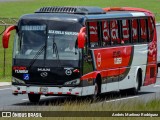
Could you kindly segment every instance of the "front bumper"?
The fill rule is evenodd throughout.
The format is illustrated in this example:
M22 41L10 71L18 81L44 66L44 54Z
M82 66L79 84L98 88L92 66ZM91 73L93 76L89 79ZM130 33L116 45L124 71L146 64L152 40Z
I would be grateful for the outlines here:
M30 87L26 86L14 85L12 87L12 93L16 95L17 94L29 94L27 93L31 94L35 94L50 95L69 95L82 96L82 93L83 87L52 87L36 86L28 86Z

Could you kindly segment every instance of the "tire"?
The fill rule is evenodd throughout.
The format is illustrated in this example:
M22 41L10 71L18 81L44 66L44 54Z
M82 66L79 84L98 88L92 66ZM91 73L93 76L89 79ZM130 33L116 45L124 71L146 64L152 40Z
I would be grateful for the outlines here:
M94 87L94 94L92 95L92 99L95 100L96 100L98 96L98 91L99 93L98 89L99 90L98 84L96 82L94 85L95 89Z
M40 94L28 94L29 101L33 103L38 103L40 99Z
M138 71L136 78L136 80L135 87L131 89L129 90L131 91L129 91L131 95L137 95L139 90L140 90L140 76Z
M88 96L89 98L90 101L91 99L91 102L96 102L97 101L99 96L101 92L101 77L99 74L96 78L95 80L94 78L94 84L93 82L94 90L93 94Z

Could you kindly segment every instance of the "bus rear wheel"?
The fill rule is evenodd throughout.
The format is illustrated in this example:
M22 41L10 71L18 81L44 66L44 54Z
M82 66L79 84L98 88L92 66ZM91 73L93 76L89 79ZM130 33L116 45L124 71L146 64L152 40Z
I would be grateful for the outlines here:
M137 95L139 90L140 90L140 73L138 71L136 78L135 87L130 90L130 94L135 95Z
M28 94L29 101L33 103L35 103L39 102L40 98L40 94Z

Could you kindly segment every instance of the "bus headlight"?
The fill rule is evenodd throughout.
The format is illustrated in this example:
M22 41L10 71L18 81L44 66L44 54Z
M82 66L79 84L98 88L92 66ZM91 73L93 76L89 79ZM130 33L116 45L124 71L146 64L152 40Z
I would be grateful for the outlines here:
M18 79L14 77L12 77L12 82L18 84L24 84L26 83L22 80Z
M80 83L80 79L78 78L79 79L75 79L64 83L64 85L78 85Z

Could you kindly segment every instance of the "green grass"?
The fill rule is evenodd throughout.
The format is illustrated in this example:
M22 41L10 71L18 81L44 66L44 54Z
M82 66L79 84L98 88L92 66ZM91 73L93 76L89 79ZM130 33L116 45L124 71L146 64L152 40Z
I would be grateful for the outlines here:
M59 106L55 106L51 104L48 106L43 106L43 110L41 105L41 107L26 107L28 106L23 107L23 106L18 109L18 111L112 111L127 112L131 111L134 113L137 111L143 112L148 111L160 111L160 100L156 99L158 100L153 100L149 102L143 103L140 101L135 100L123 101L118 101L110 103L103 102L97 103L92 103L88 100L79 101L79 100L72 102L74 101L67 101L63 104ZM57 117L53 119L57 119L61 120L64 119L73 120L77 120L81 119L85 120L92 119L102 119L107 120L105 119L118 120L151 120L151 118L149 117L112 117L84 117L83 118L84 114L82 114L82 117L75 117L70 118L64 117ZM37 118L24 118L27 120L32 120ZM42 118L45 120L52 119L50 118ZM159 120L159 118L154 118L154 120ZM12 111L14 111L13 109ZM74 116L74 114L72 115Z
M126 6L143 8L147 9L153 12L154 13L156 13L156 20L159 21L160 21L160 0L134 0L132 1L126 0L87 0L20 0L22 1L10 2L0 2L0 17L13 18L18 18L24 14L32 13L39 8L45 6L98 6L103 8L106 7L119 7ZM5 76L8 77L4 79L3 76L3 54L4 50L3 50L1 42L0 43L0 56L1 54L0 61L0 81L10 81L11 74L12 54L12 49L14 36L12 34L10 41L9 47L6 51L6 69ZM0 27L0 32L4 29L1 25ZM1 35L0 37L1 39Z
M134 0L130 1L126 0L92 0L92 2L89 0L24 0L26 1L10 2L6 2L0 3L0 7L1 11L0 13L0 17L18 17L24 14L32 13L39 8L45 6L98 6L103 8L106 7L113 7L117 6L120 7L124 6L137 7L144 8L150 10L154 13L160 13L160 1L158 0ZM160 20L160 16L157 16L158 20Z

